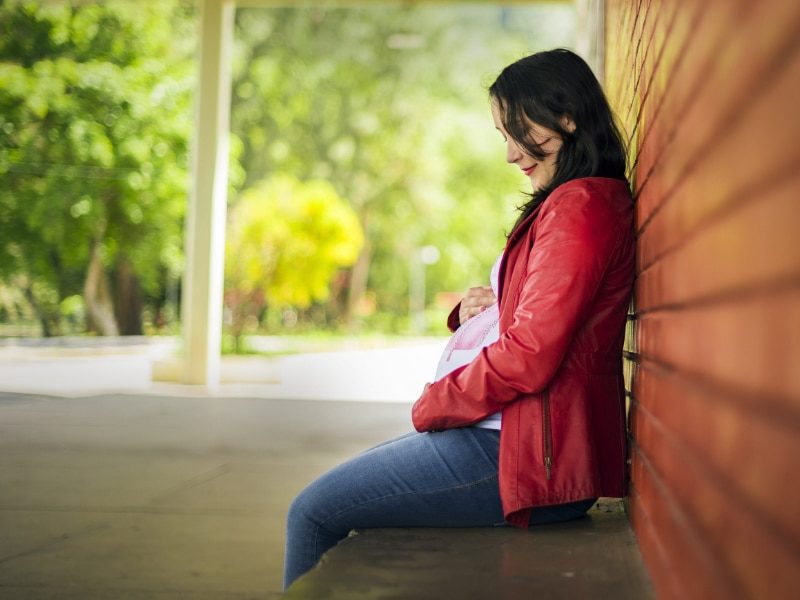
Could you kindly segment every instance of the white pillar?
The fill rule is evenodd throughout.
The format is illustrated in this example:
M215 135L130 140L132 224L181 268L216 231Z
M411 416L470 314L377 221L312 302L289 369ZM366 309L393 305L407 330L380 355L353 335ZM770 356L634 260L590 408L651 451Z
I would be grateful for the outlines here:
M216 386L219 382L226 208L228 177L228 151L233 25L235 6L233 0L200 0L198 92L196 102L196 122L192 150L190 199L187 213L185 243L186 266L182 292L182 318L184 349L182 383Z
M576 4L577 14L577 29L576 52L584 58L590 66L600 82L604 84L605 21L605 0L577 0Z

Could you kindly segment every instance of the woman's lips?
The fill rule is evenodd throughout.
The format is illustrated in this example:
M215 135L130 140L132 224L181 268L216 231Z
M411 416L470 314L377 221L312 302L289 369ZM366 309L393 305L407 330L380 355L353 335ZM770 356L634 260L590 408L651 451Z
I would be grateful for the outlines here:
M535 169L537 165L535 164L527 168L522 168L522 169L526 176L529 176Z

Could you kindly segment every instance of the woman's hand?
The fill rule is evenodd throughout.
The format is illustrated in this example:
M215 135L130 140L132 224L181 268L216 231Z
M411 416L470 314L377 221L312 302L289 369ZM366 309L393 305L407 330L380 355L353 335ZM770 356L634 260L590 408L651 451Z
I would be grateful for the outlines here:
M461 324L465 323L468 319L478 314L497 301L496 297L490 286L479 286L469 288L461 302L459 313L459 320Z

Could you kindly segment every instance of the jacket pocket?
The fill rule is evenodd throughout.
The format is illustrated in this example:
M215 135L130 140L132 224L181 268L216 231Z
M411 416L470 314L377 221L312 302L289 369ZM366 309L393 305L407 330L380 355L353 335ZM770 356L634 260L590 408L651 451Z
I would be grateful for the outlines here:
M552 444L552 435L550 415L549 389L545 389L542 398L542 417L543 439L543 462L547 480L551 480L552 460L553 451Z

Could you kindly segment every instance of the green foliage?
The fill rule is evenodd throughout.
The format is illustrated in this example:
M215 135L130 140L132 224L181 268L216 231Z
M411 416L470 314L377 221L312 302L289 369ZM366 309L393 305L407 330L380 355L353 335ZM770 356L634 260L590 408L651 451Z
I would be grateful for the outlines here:
M8 279L14 272L27 275L33 305L57 321L59 300L83 292L93 246L99 246L104 278L112 277L121 260L133 265L136 282L153 302L161 296L166 273L177 276L182 266L182 223L186 200L188 136L192 125L191 101L194 85L193 36L185 34L193 25L192 8L174 0L156 3L108 2L84 5L21 3L0 6L0 130L0 278Z
M233 333L240 335L247 323L248 317L256 317L266 305L277 310L288 306L306 308L314 301L320 302L328 298L331 280L339 268L349 266L355 261L363 244L363 232L356 216L349 204L340 197L328 182L317 180L303 182L288 176L275 176L257 184L243 193L231 213L226 241L225 300L231 313Z
M344 319L395 332L408 326L409 262L419 247L433 243L441 250L442 260L427 268L428 305L441 291L457 291L484 281L511 224L526 180L503 163L503 146L491 122L485 87L502 66L532 50L571 43L571 31L557 26L572 19L571 5L544 4L524 9L474 5L428 6L249 8L237 10L230 168L230 236L226 276L228 309L257 325L266 304L273 322L280 322L283 308L299 318L298 328L331 327ZM163 319L167 297L174 304L183 267L182 242L186 198L188 140L193 127L195 3L190 0L107 1L100 3L8 2L0 4L0 319L27 318L34 310L46 335L61 332L61 322L97 321L98 305L112 301L117 321L126 310ZM116 290L134 290L144 305L114 296ZM92 265L100 267L101 278L88 277Z

